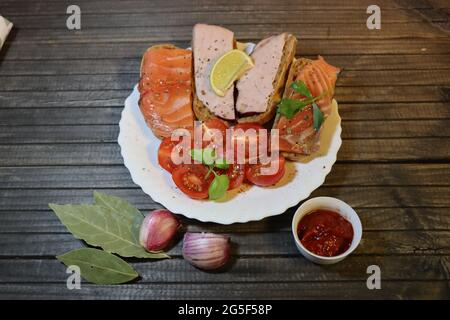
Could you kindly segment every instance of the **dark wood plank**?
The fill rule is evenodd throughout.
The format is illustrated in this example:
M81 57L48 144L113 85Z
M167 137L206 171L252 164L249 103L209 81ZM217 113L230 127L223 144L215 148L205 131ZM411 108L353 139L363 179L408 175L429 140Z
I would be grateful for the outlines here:
M122 90L131 89L139 81L139 75L136 69L136 72L123 74L81 75L50 75L8 76L0 76L0 79L6 84L2 87L2 91L40 91L47 90L51 91L55 90L59 91L70 90L90 91L95 90ZM345 71L341 74L337 83L337 87L362 87L367 86L374 87L383 86L381 87L392 86L436 85L446 86L450 85L450 69L448 70L397 70L393 71L389 70L377 71ZM402 89L397 88L398 92Z
M296 10L323 10L327 11L331 9L351 9L362 10L364 14L366 8L372 3L368 0L364 0L360 1L356 0L339 0L337 1L327 0L319 2L311 0L302 1L301 3L284 0L275 2L266 0L261 1L255 0L249 0L244 3L238 0L226 1L222 1L171 2L160 0L150 2L143 0L133 0L117 1L113 2L104 0L99 0L91 1L81 0L79 4L83 13L89 14L108 13L157 13L166 12L170 13L203 12L249 11L251 12L281 10L287 11ZM4 15L14 16L33 15L52 15L65 13L67 6L72 3L69 1L59 1L49 0L36 3L21 0L17 1L5 0L2 4L1 8ZM407 1L380 0L376 3L385 9L410 8L430 8L430 6L416 1L408 3ZM46 9L44 13L41 10L44 5Z
M0 68L1 75L55 75L62 74L66 75L83 74L105 74L138 73L141 60L140 58L124 58L122 59L101 59L101 64L98 59L53 60L43 60L36 64L36 60L6 60L1 63ZM326 56L327 61L332 64L341 67L344 71L365 70L402 70L406 69L421 70L428 70L427 73L434 69L450 69L450 55L445 54L443 55L330 55ZM315 58L315 56L305 56L308 58Z
M375 208L394 207L450 207L450 199L448 196L450 187L444 186L385 186L381 187L377 186L345 186L337 187L332 186L328 187L322 187L313 192L311 197L318 196L330 196L339 198L355 207ZM90 203L92 200L92 189L42 189L38 190L32 189L4 189L0 191L0 206L1 210L48 210L48 203ZM104 192L123 197L135 205L140 208L152 208L156 206L150 197L145 194L138 187L131 189L104 189Z
M382 285L383 290L367 290L366 281L356 282L332 282L324 283L320 282L302 283L273 283L265 285L250 283L209 284L205 283L187 284L136 284L116 286L103 286L85 285L79 290L67 290L66 284L0 284L0 298L5 299L127 299L205 299L205 298L222 300L233 299L314 299L448 299L449 291L448 281L385 281Z
M126 90L89 91L60 91L28 92L0 92L0 110L2 107L13 108L19 112L18 108L25 107L50 107L59 109L66 107L99 107L118 106L123 107L126 97L131 94L133 88L131 87Z
M11 76L0 76L0 81L4 82L1 91L53 91L76 90L84 91L99 90L120 90L131 89L139 80L138 68L133 73L115 74L90 74L86 75L82 74L68 75L33 75ZM365 71L343 71L340 75L336 87L373 87L412 86L416 85L423 86L450 86L450 69L444 70L399 70ZM403 89L397 88L397 92Z
M7 104L12 106L6 109L0 107L0 124L6 126L37 125L41 126L50 125L117 125L120 119L123 101L108 100L62 101L62 96L60 104L65 104L66 107L57 107L58 101L46 101L42 100L28 101L24 100L22 104L18 101L13 100L13 94L11 93ZM426 103L357 103L353 104L343 103L339 103L339 112L343 120L361 120L366 121L370 120L383 121L387 119L392 120L425 120L427 119L441 121L450 118L450 102L439 103L428 102ZM55 93L48 95L47 99L52 99L52 95L57 100L60 96ZM93 104L89 108L83 107L76 107L76 103L86 105ZM25 106L26 108L13 107L11 104ZM383 128L383 132L386 130L397 130L394 128ZM116 107L106 107L109 105L115 105L116 103L120 104ZM35 108L36 105L42 105L42 107ZM16 93L17 95L21 96L25 94ZM97 104L103 107L96 108ZM93 94L88 94L88 96L93 96ZM5 129L4 134L8 133Z
M41 143L86 143L113 142L117 141L119 130L118 125L71 125L33 126L9 126L0 133L0 144L18 144ZM410 138L433 137L450 137L450 119L444 119L442 120L394 121L343 121L342 125L343 129L342 135L343 139L378 138ZM33 119L37 123L40 119ZM75 122L74 118L69 120ZM58 121L55 118L51 121ZM4 122L9 121L4 118ZM48 118L40 120L44 121ZM68 120L66 116L64 119Z
M74 188L132 188L136 186L131 180L129 172L125 166L63 166L53 167L0 167L0 189L40 189L47 188L51 189ZM450 164L398 164L394 163L384 164L375 163L361 164L346 164L336 163L325 181L325 186L340 186L344 185L361 186L450 186Z
M362 222L365 231L380 231L384 230L395 231L401 230L405 231L412 230L450 230L450 208L444 208L425 207L415 208L363 208L355 207ZM63 233L67 231L52 211L47 210L37 211L30 210L26 211L2 211L0 214L2 221L0 225L0 233L15 233L17 236L23 233ZM243 224L237 224L229 226L225 226L212 223L204 223L194 220L184 218L180 216L182 222L185 226L189 226L189 230L194 231L226 232L233 233L258 232L289 231L293 215L297 206L290 209L284 214L264 219L260 221ZM141 207L142 212L147 212L153 209L162 207L158 204L147 203L145 207Z
M37 60L60 59L118 59L131 58L140 60L144 51L149 47L157 43L156 42L144 41L138 39L130 38L125 41L110 43L99 42L95 43L57 43L51 42L44 45L39 43L19 42L15 42L9 43L8 51L3 51L4 55L3 60ZM301 38L297 47L297 56L317 55L319 54L327 57L330 55L382 55L387 58L390 55L420 55L424 57L433 54L446 54L450 53L450 46L447 39L414 39L366 40L350 39L345 41L329 39L326 41L320 41ZM182 47L188 47L190 39L185 41L171 41L176 45Z
M245 11L239 10L222 12L218 15L213 15L209 12L186 12L182 14L175 14L171 12L164 12L156 15L152 12L144 12L124 14L123 12L116 14L103 14L98 12L91 14L86 14L83 7L82 28L93 28L100 27L119 28L123 27L178 26L194 25L200 21L204 23L233 26L234 25L267 23L265 24L300 24L333 23L337 24L354 23L365 24L368 16L364 10L329 9L324 16L323 11L304 8L290 10L288 15L285 10L274 9L270 11ZM67 17L62 11L59 15L27 16L16 16L10 17L19 29L39 29L60 28ZM383 24L398 23L421 22L425 19L413 10L383 9ZM442 17L440 21L447 21Z
M287 257L261 258L243 257L235 260L227 272L219 273L207 273L197 270L182 259L169 259L156 262L140 262L131 264L141 276L138 284L153 283L184 283L207 282L211 283L240 282L262 283L267 282L292 282L315 281L319 282L336 281L365 281L368 276L366 272L368 265L378 265L382 271L382 281L397 280L448 280L445 273L450 267L450 261L448 257L440 256L419 256L350 256L341 263L330 266L321 266L313 264L302 257ZM0 269L4 271L0 276L0 283L37 283L60 282L64 283L67 279L66 267L56 260L40 260L0 259Z
M122 158L119 151L119 147L116 143L96 144L46 144L0 145L0 162L5 166L54 165L91 165L122 164ZM338 155L339 161L420 161L426 159L430 161L447 161L450 157L450 139L428 138L413 139L403 138L396 139L354 139L346 140L342 145ZM47 157L50 153L52 157Z
M374 32L366 27L366 23L342 24L321 23L311 24L281 24L271 25L269 29L266 24L241 24L237 29L230 25L224 24L224 26L234 30L236 38L242 41L258 41L263 38L278 33L289 32L297 36L301 39L315 39L319 40L338 39L344 40L349 39L387 39L410 38L426 38L435 39L448 37L447 33L437 28L422 22L409 22L407 23L396 23L386 24L381 32ZM157 42L190 41L192 34L192 25L185 26L147 27L107 28L90 28L72 32L69 32L63 22L60 29L52 29L20 30L13 41L18 42L42 41L69 42L73 41L90 43L95 42L128 41L131 33L134 39L141 41Z
M352 255L450 255L450 231L384 231L365 231L361 243ZM0 240L4 247L0 253L0 257L51 257L82 246L82 242L69 233L43 234L27 234L16 236L12 234L0 234ZM270 256L299 255L291 231L286 232L247 233L231 233L231 240L234 244L233 254L237 256ZM181 256L181 243L179 243L167 252L172 256Z

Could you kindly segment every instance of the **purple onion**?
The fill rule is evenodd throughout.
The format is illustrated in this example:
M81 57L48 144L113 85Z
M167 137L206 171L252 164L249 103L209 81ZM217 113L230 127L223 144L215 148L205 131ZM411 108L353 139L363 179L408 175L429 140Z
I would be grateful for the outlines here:
M154 210L145 217L141 226L139 240L141 245L148 251L161 251L169 245L176 234L181 224L174 214L167 210Z
M193 233L187 232L184 237L182 252L184 259L196 267L206 270L212 270L217 269L225 265L228 261L230 257L230 239L228 236L209 233Z

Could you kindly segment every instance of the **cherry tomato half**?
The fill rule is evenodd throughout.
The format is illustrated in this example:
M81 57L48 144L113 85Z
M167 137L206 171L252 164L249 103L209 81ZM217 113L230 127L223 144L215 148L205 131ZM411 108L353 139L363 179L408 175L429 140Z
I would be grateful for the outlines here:
M207 167L201 164L193 164L189 165L181 165L175 168L172 173L172 178L174 182L181 191L190 197L194 199L204 199L208 198L208 189L214 177L214 173L209 173L209 176L207 177L209 171Z
M279 156L277 159L273 160L269 163L264 165L262 164L258 164L248 165L246 171L246 176L247 180L256 185L264 187L273 185L280 181L284 175L285 171L285 159L283 156ZM278 169L275 173L271 174L262 174L261 171L262 167L268 168L273 165L278 165Z
M221 148L225 144L226 138L226 131L228 128L228 124L221 120L216 118L212 118L203 123L202 128L203 136L204 140L203 143L203 147L207 147L209 145L213 145L211 146Z
M176 147L179 142L177 141L172 141L170 137L166 137L161 143L158 152L158 161L159 165L169 172L172 172L177 166L172 160L171 156L172 150Z
M231 164L228 169L226 173L228 175L229 181L229 186L228 190L234 189L239 187L240 186L241 186L245 179L245 165L243 164Z

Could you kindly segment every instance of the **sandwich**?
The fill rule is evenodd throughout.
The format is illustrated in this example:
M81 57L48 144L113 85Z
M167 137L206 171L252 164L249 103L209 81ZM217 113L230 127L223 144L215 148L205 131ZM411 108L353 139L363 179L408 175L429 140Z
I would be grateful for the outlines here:
M250 122L263 124L271 120L275 114L277 106L281 99L285 84L289 68L295 56L297 40L293 35L286 33L269 37L264 39L257 44L251 55L255 66L245 73L237 82L236 86L238 93L236 104L236 110L239 115L238 123Z
M192 48L193 54L194 76L195 90L193 98L193 107L196 117L202 121L218 117L227 120L235 120L234 95L234 86L228 89L224 96L218 96L211 87L209 78L211 70L218 58L235 47L234 33L227 29L219 26L203 24L196 24L193 29Z
M304 59L294 60L290 69L279 111L274 122L273 128L279 130L279 148L282 154L287 158L293 160L300 160L302 156L309 155L315 152L319 149L320 134L323 127L323 122L331 113L336 82L339 69L327 63L320 55L317 60Z

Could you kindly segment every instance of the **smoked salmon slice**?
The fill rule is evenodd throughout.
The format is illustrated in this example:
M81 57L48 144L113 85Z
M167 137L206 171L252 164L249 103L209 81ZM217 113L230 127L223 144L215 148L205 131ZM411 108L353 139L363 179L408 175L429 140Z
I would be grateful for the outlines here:
M328 64L320 55L317 60L302 59L294 61L290 71L283 98L298 100L303 100L307 98L290 87L292 83L298 81L302 81L306 86L313 97L320 97L316 103L325 118L330 114L337 76L340 71L340 69ZM290 119L279 113L273 127L279 130L279 149L289 158L296 160L296 155L308 155L318 150L320 146L319 141L321 129L316 130L313 125L313 106L309 105L300 110Z
M161 138L170 136L175 129L181 128L189 130L193 130L194 122L194 114L192 110L192 52L189 50L181 49L171 45L160 45L149 48L144 55L141 65L141 78L139 84L140 99L139 103L141 111L147 124L152 130L155 135Z

